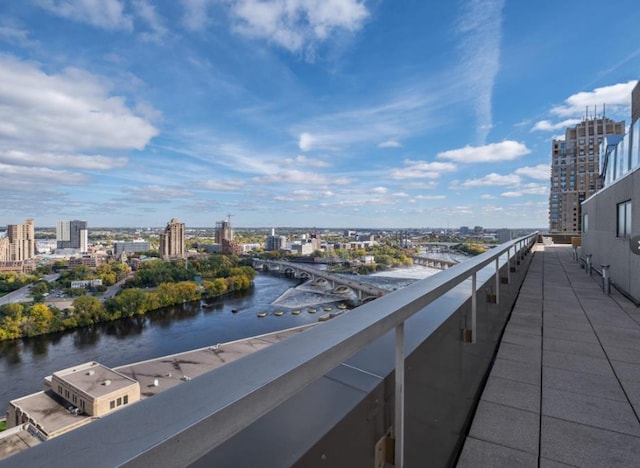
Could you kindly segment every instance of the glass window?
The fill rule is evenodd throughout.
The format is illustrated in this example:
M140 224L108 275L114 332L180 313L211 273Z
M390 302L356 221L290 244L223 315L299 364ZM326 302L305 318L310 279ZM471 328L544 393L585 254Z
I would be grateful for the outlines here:
M128 395L125 395L123 398L123 403L124 405L128 404Z
M114 409L115 407L115 401L113 400L111 401L110 402L110 409Z
M118 398L117 399L117 406L121 406L122 404L122 398L120 397Z
M585 233L587 233L588 229L588 214L583 214L582 232Z
M631 237L631 202L630 200L620 203L617 206L617 237Z

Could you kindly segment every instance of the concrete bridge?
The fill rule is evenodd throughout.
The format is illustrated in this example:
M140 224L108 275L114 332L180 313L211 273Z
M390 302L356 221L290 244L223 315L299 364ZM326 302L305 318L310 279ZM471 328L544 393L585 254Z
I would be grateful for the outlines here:
M261 260L254 260L254 268L263 269L267 269L271 271L280 271L286 274L293 274L296 278L309 279L313 284L320 285L330 285L334 294L347 294L352 291L356 294L359 301L363 303L367 302L387 294L389 291L348 278L323 271L307 265L283 261Z
M443 270L447 269L459 263L458 261L452 260L439 259L435 258L420 256L410 256L415 264Z

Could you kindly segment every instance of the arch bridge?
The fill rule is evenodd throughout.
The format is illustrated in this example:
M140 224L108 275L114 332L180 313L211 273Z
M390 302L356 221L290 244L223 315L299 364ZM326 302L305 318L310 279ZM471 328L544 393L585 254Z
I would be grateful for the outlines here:
M389 291L348 278L343 277L302 264L282 261L268 260L260 260L256 259L254 262L254 268L261 269L267 269L270 271L279 271L285 274L291 274L298 278L307 279L316 284L327 284L332 288L332 292L336 294L348 294L351 290L356 294L359 301L363 303L367 302L387 294Z
M445 270L459 263L458 261L452 260L439 259L430 257L418 256L411 256L413 263L419 265L438 269Z

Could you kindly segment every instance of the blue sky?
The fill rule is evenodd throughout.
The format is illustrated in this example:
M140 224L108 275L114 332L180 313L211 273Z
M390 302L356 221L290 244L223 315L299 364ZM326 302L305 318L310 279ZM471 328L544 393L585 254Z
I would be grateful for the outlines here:
M231 213L233 226L386 227L450 227L482 225L486 227L547 227L550 140L564 133L564 128L606 102L607 116L629 121L630 90L640 76L640 8L635 0L579 1L460 0L445 2L414 0L87 0L5 0L0 9L0 226L33 217L37 226L53 226L58 219L85 219L92 226L159 226L176 217L190 226L211 226Z

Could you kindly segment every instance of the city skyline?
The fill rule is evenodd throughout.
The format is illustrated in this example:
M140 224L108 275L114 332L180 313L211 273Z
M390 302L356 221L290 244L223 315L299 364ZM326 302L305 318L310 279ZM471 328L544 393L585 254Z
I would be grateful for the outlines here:
M624 12L604 34L594 33L602 29L601 3L582 1L579 9L567 2L510 3L497 0L468 0L434 7L425 2L403 3L349 0L293 2L289 0L184 1L168 4L137 0L68 3L54 0L0 4L0 225L14 224L33 217L37 226L54 226L59 219L84 219L92 226L161 226L175 216L188 226L212 226L229 212L235 225L245 227L290 226L366 226L371 228L436 226L547 227L548 223L551 141L586 116L602 115L629 123L630 94L638 76L640 50L633 46L640 12L629 0L614 0L607 9Z

